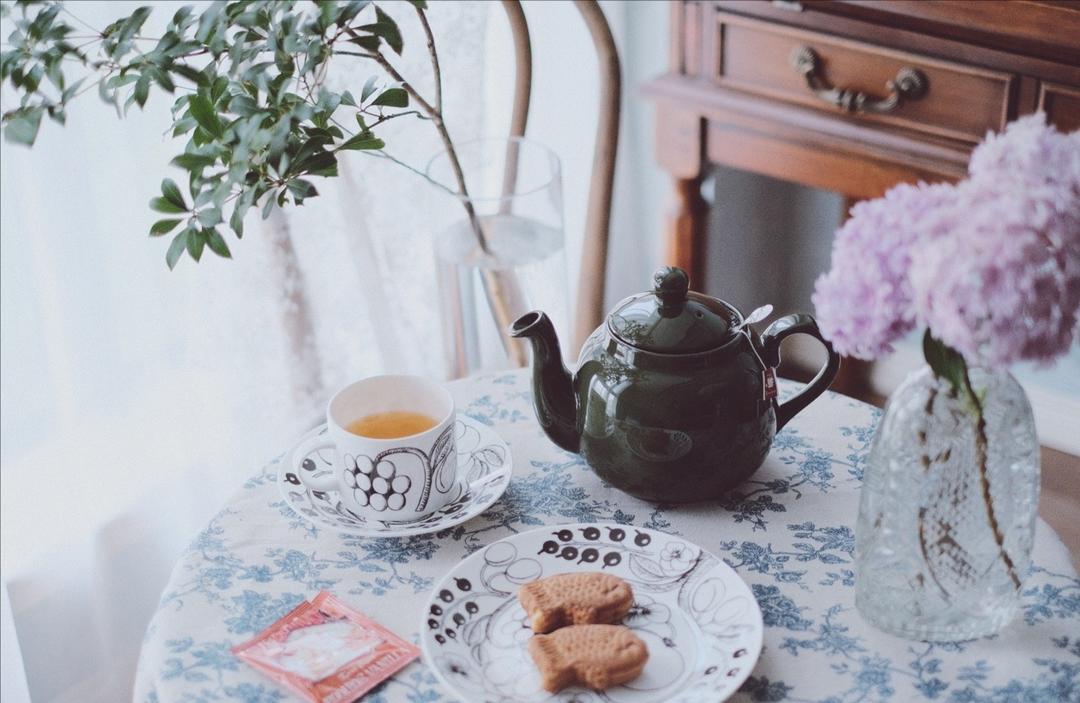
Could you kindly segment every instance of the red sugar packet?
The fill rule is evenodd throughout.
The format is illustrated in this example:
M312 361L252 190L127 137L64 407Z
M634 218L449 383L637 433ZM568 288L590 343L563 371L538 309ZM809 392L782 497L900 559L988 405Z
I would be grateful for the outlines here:
M234 647L231 651L248 664L273 680L286 686L313 703L343 703L356 700L419 656L419 649L363 614L347 606L325 590L312 601L302 603L251 640Z

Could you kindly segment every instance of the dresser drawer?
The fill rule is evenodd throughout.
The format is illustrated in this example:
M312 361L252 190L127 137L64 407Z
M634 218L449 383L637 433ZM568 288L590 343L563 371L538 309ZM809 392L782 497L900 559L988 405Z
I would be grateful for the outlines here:
M1080 88L1050 83L1042 83L1039 88L1038 109L1046 113L1048 122L1061 131L1068 132L1080 129Z
M971 143L979 142L988 130L1000 130L1007 121L1011 110L1013 75L877 46L822 33L770 23L718 11L711 50L713 79L723 87L845 115L852 119L885 124ZM898 101L889 100L897 84L907 87ZM803 62L795 67L800 54Z

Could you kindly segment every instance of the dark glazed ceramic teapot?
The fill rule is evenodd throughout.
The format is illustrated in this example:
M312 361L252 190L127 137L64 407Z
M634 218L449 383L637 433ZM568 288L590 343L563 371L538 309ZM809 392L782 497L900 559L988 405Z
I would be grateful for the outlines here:
M565 369L553 325L545 314L534 310L512 323L511 335L530 339L533 351L533 385L535 409L544 432L561 448L581 454L601 479L641 499L664 502L685 502L717 498L747 478L764 462L776 431L827 389L839 369L839 357L821 336L814 318L806 314L789 315L774 321L760 338L743 324L743 314L724 301L688 291L689 279L683 270L671 266L655 272L653 290L623 300L583 345L576 375ZM828 361L809 385L784 403L777 403L774 369L780 362L779 347L785 337L799 332L818 338L828 351Z

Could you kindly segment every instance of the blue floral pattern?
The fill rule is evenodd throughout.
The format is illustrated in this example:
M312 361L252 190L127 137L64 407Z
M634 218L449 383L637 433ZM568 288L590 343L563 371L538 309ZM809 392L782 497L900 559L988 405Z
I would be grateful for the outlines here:
M1000 635L975 641L939 644L909 642L872 630L854 609L854 526L861 478L879 411L841 396L825 394L778 435L764 467L723 501L685 506L647 504L620 493L599 481L579 458L556 448L544 437L532 415L526 374L509 373L461 381L452 387L461 412L497 430L515 452L514 477L506 492L484 515L434 534L385 539L349 536L300 520L280 498L275 487L276 461L251 478L191 544L174 571L145 637L136 684L136 702L291 701L296 697L238 661L229 650L320 590L328 589L405 637L417 640L422 606L432 586L456 563L490 542L540 525L601 522L646 527L680 535L725 559L749 583L765 617L765 647L756 668L733 700L838 703L927 700L945 703L1080 702L1080 585L1062 545L1043 524L1038 529L1034 562L1024 586L1021 613ZM453 700L423 663L415 662L370 694L364 702L440 703Z

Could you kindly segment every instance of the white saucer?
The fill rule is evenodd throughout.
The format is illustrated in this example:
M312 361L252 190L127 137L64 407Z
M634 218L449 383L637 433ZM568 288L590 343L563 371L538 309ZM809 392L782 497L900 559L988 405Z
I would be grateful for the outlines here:
M498 540L462 560L435 586L422 617L420 640L425 660L442 683L462 700L507 703L717 703L731 696L749 676L763 647L762 613L749 586L725 562L684 538L650 529L612 523L551 525ZM539 674L526 649L532 632L516 594L523 584L555 574L585 572L610 573L631 583L636 603L622 622L646 643L650 656L642 674L634 681L599 692L571 686L553 695L541 689Z
M443 508L420 520L409 522L392 522L367 519L354 514L342 505L336 491L324 492L310 490L301 483L290 465L291 450L279 464L277 481L280 492L291 509L303 518L319 526L358 536L381 537L399 537L431 533L460 524L482 513L501 496L509 484L512 472L512 460L509 446L491 427L464 415L458 415L456 422L458 465L457 485L452 489L454 496ZM310 453L304 461L314 463L313 472L332 469L333 448ZM293 446L297 446L310 437L327 432L324 423L302 436Z

